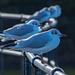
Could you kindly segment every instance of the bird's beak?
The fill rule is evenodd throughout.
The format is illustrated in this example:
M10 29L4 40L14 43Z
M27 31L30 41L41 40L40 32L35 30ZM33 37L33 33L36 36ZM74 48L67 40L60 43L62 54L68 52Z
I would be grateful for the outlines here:
M67 37L67 35L65 34L61 34L60 37Z

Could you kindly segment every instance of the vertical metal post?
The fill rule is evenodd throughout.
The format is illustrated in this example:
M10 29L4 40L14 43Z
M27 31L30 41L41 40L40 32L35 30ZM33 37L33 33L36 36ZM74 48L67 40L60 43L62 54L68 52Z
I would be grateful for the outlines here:
M1 54L1 75L4 75L4 54ZM0 18L0 32L4 31L3 30L3 20L4 19Z
M5 75L4 72L4 54L1 54L1 75Z
M21 74L24 75L31 75L31 64L27 58L26 57L26 56L22 57L21 60ZM25 55L25 53L23 54Z
M25 75L25 57L21 57L21 75Z
M4 31L3 30L3 25L4 27L3 23L3 20L4 19L0 18L0 32Z
M39 68L35 68L35 75L41 75L41 70Z
M44 73L41 69L41 75L44 75Z
M27 58L26 57L25 63L26 75L31 75L31 64Z

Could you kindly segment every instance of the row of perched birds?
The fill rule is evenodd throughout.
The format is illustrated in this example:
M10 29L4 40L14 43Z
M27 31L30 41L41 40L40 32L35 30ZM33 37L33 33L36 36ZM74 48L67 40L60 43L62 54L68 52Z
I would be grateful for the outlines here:
M11 28L4 30L2 34L0 34L1 41L6 42L4 41L11 40L16 40L15 42L7 45L4 45L0 46L0 48L4 48L16 50L20 50L24 52L30 52L35 54L39 54L41 58L41 63L44 63L42 58L42 54L50 51L54 49L59 45L60 41L60 37L61 37L65 36L66 38L66 35L61 33L58 29L53 28L47 31L39 33L40 32L39 30L39 26L42 27L40 23L42 23L46 21L48 21L49 25L50 23L49 18L55 18L60 16L61 14L61 9L59 5L54 5L56 6L52 6L48 8L43 8L42 10L38 11L35 13L29 18L28 17L28 22L26 23L18 24L14 26Z

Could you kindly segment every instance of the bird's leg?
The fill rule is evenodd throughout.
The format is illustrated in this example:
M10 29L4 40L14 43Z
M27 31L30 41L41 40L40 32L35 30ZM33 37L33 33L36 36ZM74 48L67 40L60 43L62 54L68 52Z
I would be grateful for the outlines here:
M43 59L43 55L42 54L40 55L41 59L41 63L44 64Z
M42 28L44 26L41 22L40 25Z
M48 19L48 21L47 21L49 25L53 22Z
M44 25L41 23L40 22L40 28L43 30L41 31L45 31L43 29Z

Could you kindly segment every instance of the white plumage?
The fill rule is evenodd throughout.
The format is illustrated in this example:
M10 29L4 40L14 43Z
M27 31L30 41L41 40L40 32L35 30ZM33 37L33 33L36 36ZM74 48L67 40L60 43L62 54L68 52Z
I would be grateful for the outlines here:
M2 42L3 40L3 42L11 39L15 40L19 40L25 38L23 39L27 38L32 35L39 32L39 28L37 27L41 24L36 20L32 20L27 23L25 24L20 24L13 26L13 27L3 31L3 34L5 35L0 35L1 39L3 36Z
M50 51L56 48L56 46L57 48L60 42L60 37L63 36L67 36L64 34L62 34L58 31L60 30L54 29L52 29L46 32L40 33L38 33L33 35L26 39L23 39L15 42L16 45L14 46L9 46L5 48L10 48L14 50L20 50L24 52L30 52L35 54L39 54L41 58L41 62L43 63L42 54Z
M39 11L34 13L29 19L28 17L28 20L35 19L39 21L41 23L42 23L48 20L51 14L49 10L47 9L49 8L43 8L43 9Z
M50 6L48 9L50 12L51 13L50 18L56 18L60 16L61 14L61 7L58 5L54 5L56 6Z
M13 46L8 47L16 50L21 50L25 52L29 52L37 54L44 53L45 53L54 49L59 45L60 41L60 36L62 36L62 34L56 29L52 29L50 30L42 33L38 33L31 36L29 38L20 40L15 42L16 43L18 43L14 46ZM63 34L63 36L64 36L64 35Z
M28 20L35 19L39 21L41 23L45 22L46 20L47 22L49 18L56 18L60 16L61 14L61 7L58 5L54 5L56 6L50 6L49 8L45 7L39 11L35 12L32 16L28 18Z

